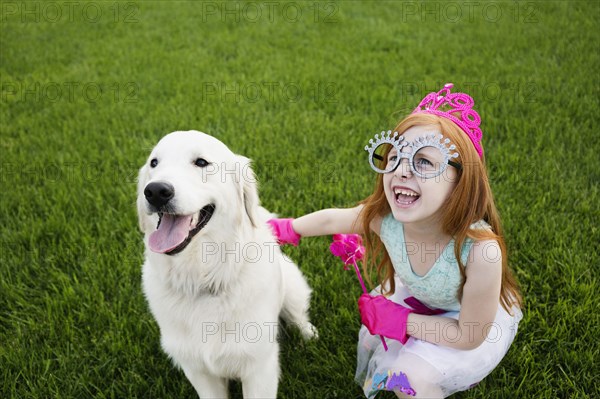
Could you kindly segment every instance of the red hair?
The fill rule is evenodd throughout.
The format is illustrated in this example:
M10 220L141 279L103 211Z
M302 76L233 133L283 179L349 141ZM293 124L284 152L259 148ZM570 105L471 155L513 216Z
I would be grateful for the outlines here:
M456 296L460 302L466 277L465 268L460 256L462 247L467 238L477 241L484 240L493 240L498 243L502 256L502 278L500 302L505 310L510 313L513 305L522 306L522 299L517 282L508 265L506 245L499 215L494 202L489 182L483 154L480 158L469 138L461 129L449 120L435 115L421 113L409 115L393 129L401 135L408 129L415 126L434 126L456 146L459 157L453 160L461 164L456 185L441 210L442 230L447 234L454 238L454 253L459 265L462 281ZM366 256L364 264L365 274L369 280L371 270L376 269L378 278L382 283L385 295L391 295L395 292L394 271L390 257L379 237L370 231L370 222L376 217L383 217L391 212L384 190L383 174L378 174L374 192L361 202L364 206L359 218L365 232ZM482 219L491 226L491 230L469 228L472 224Z

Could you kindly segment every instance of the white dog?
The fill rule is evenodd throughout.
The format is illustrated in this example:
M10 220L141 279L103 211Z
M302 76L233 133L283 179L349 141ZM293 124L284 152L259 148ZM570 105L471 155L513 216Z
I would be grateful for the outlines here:
M280 372L277 336L279 316L298 327L306 339L317 334L307 315L311 290L296 265L282 254L266 222L271 216L259 203L255 179L248 159L234 154L216 138L197 131L172 132L160 140L139 173L137 204L140 224L146 248L143 269L143 289L152 313L160 328L162 349L181 367L201 398L227 398L228 379L241 380L244 398L276 398Z

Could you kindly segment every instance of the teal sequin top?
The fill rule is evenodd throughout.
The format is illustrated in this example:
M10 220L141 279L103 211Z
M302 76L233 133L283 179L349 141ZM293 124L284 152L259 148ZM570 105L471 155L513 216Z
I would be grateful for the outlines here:
M383 218L380 233L380 237L390 256L396 274L412 295L429 307L443 309L449 311L460 311L460 304L457 297L457 293L461 283L461 277L458 263L454 253L454 239L451 239L428 272L423 276L416 274L412 269L408 255L414 253L418 250L420 254L427 256L428 252L433 253L434 249L418 247L416 243L406 243L404 235L403 224L394 219L391 213ZM474 241L468 238L464 242L461 252L461 260L465 266ZM491 228L483 220L472 225L473 228Z

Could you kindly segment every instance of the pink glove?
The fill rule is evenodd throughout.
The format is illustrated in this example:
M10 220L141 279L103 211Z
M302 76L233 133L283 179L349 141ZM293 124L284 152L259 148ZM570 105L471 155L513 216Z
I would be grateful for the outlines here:
M408 315L414 311L393 302L381 295L373 297L368 294L362 294L358 301L358 305L361 316L362 324L364 324L372 335L378 335L397 340L404 345L408 340L409 337L406 332L406 327Z
M294 231L292 224L293 218L289 218L285 219L271 219L266 222L271 226L273 234L277 237L279 245L287 244L291 244L297 246L301 237L301 236Z
M414 297L408 297L403 301L414 309L410 309L395 303L380 295L375 297L371 296L367 294L363 294L358 301L359 310L361 314L362 323L364 324L372 335L380 335L397 340L404 344L407 342L406 326L408 315L412 313L427 315L437 315L447 312L442 309L433 309L428 307Z

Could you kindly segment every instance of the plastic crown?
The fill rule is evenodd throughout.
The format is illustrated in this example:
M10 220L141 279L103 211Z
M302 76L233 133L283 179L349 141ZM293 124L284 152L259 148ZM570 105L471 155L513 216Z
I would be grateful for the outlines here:
M472 142L480 158L481 158L483 151L481 144L482 134L480 127L481 119L478 113L473 109L474 101L472 97L464 93L450 93L453 83L448 83L438 92L433 92L424 97L412 113L426 113L440 116L450 120L460 127L467 135ZM454 115L458 113L458 117Z

